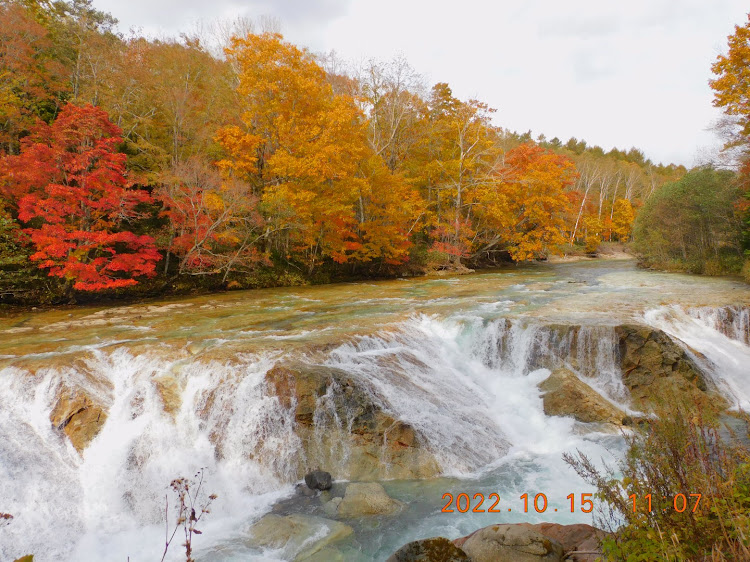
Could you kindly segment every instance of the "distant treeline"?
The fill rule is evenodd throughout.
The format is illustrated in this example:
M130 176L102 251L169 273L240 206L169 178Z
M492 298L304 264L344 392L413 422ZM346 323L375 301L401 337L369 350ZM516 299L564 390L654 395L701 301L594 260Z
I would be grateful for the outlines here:
M492 121L494 110L478 100L458 100L445 82L429 87L405 60L373 61L354 69L329 55L317 55L289 43L272 31L257 29L247 20L209 26L176 39L158 40L118 34L114 18L93 8L90 1L11 0L0 4L0 282L0 297L10 301L65 300L91 292L112 295L203 287L245 287L323 281L344 277L385 276L534 259L574 251L594 252L603 240L629 241L637 211L665 184L679 180L687 171L681 166L652 164L638 149L605 151L577 140L562 141L508 131Z

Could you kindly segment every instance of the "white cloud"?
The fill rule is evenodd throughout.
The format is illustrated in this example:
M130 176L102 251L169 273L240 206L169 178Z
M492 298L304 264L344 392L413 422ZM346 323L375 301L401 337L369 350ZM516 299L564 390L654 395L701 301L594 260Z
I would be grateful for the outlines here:
M720 114L711 106L710 66L736 24L744 23L748 6L739 0L634 0L626 3L595 0L458 1L436 0L254 0L240 4L229 1L132 0L126 4L114 0L95 0L95 4L121 19L124 29L138 23L146 30L172 32L189 28L196 19L242 14L253 16L267 14L279 17L288 39L320 51L334 50L348 59L389 58L401 52L430 82L447 81L460 98L477 97L497 108L496 121L507 128L567 138L573 136L608 148L638 146L653 160L691 165L698 149L715 142L705 130Z

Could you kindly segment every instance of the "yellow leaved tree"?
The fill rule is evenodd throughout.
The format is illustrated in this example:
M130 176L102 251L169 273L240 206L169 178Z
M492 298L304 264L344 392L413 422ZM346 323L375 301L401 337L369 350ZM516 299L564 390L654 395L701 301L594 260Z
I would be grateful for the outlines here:
M237 74L239 99L242 125L227 127L219 132L217 139L227 154L219 164L225 173L237 175L249 182L260 197L274 235L269 237L268 243L282 255L303 261L311 270L326 257L342 264L361 246L357 233L356 203L366 180L358 175L359 164L366 155L366 124L352 97L335 94L323 70L310 53L284 41L279 34L266 33L233 39L226 53Z

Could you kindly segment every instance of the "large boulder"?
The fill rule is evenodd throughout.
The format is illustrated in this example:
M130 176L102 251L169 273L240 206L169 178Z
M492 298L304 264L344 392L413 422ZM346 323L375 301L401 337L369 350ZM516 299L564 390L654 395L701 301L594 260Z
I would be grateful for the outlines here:
M405 545L387 559L386 562L458 562L470 560L466 553L447 538L439 537L414 541Z
M389 496L381 484L373 482L366 483L352 483L347 486L345 494L338 506L336 511L338 516L344 518L354 518L377 515L391 515L397 513L403 508L403 504Z
M568 369L563 368L554 370L549 377L539 384L539 388L543 393L543 405L545 414L552 416L571 416L582 422L603 422L621 425L626 415L623 411L613 405Z
M283 407L293 409L296 433L302 442L298 478L321 465L329 468L339 477L351 480L409 479L435 477L441 470L433 454L426 449L424 441L411 426L392 417L362 383L340 369L298 363L277 365L266 373L268 392L276 396Z
M708 386L704 375L687 352L664 332L647 326L635 325L620 325L615 328L618 339L620 365L623 375L623 382L629 390L634 404L638 407L648 409L660 397L677 395L683 397L689 402L706 402Z
M505 524L500 524L483 528L466 537L454 541L469 557L472 562L562 562L564 554L563 547L559 542L544 535L535 530L523 525Z
M268 514L252 525L249 531L250 539L248 543L250 547L266 549L281 549L284 559L299 561L313 558L332 544L345 539L354 533L352 528L340 522L312 516L299 514L284 516L273 514Z

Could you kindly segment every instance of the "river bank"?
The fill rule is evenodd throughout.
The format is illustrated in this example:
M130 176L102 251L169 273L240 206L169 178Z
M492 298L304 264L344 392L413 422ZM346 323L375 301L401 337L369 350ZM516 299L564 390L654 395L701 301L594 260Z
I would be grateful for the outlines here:
M521 263L507 262L484 262L458 267L453 266L445 267L427 263L422 260L398 266L375 267L367 269L348 270L340 266L322 268L308 275L301 270L280 265L272 267L260 267L255 271L243 274L236 274L225 281L220 275L206 275L158 276L152 279L142 279L137 285L116 290L65 293L59 281L36 270L20 277L7 278L0 275L0 313L34 308L46 308L58 306L101 305L113 306L144 303L159 299L216 294L243 290L325 285L358 282L374 282L392 279L431 277L449 277L471 273L521 269L535 263L573 263L581 261L635 259L622 244L603 244L598 254L591 255L578 251L561 256L552 255L545 260Z

